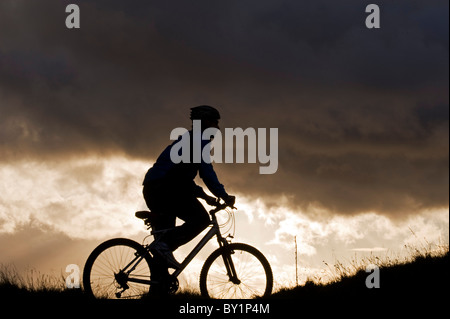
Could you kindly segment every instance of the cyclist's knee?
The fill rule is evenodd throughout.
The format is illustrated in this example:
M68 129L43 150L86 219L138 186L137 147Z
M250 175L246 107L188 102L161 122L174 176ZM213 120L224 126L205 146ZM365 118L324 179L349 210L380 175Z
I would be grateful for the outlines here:
M203 216L199 223L201 225L202 229L202 230L206 228L209 225L210 221L209 216L207 215L205 216Z
M200 232L206 228L209 225L210 221L209 216L206 214L200 214L193 218L189 221L189 225L190 223L194 229L195 228Z

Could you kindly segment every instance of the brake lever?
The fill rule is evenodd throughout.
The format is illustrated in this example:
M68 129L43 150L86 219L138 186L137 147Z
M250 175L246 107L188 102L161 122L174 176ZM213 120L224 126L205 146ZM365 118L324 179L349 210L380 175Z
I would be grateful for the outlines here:
M222 207L224 207L221 209L231 208L229 209L237 210L237 207L234 206L234 204L230 205L227 205L225 202Z

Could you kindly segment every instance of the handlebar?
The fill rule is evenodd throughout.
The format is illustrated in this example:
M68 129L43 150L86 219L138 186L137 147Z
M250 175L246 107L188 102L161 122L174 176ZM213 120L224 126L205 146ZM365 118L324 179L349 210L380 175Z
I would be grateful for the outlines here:
M232 209L238 209L232 204L233 205L229 205L225 203L221 203L218 201L215 208L209 211L210 214L212 214L216 213L221 210L226 209L228 207L230 207Z

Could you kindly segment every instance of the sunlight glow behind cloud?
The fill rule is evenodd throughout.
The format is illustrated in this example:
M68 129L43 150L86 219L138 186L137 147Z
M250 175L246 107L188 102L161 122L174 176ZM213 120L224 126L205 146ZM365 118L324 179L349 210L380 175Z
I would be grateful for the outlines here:
M73 238L99 238L109 235L123 233L136 232L138 224L134 219L133 212L142 206L142 201L140 193L142 178L149 164L141 161L131 160L124 157L101 158L97 157L89 157L80 159L76 158L65 161L43 162L25 160L0 165L0 177L2 181L0 197L0 231L5 232L13 232L16 225L31 220L36 220L54 226L56 230L62 231Z

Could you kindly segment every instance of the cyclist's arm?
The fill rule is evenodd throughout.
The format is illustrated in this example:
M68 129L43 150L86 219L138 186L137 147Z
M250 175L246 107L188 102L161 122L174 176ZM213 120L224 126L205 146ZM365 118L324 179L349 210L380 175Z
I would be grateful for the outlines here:
M198 198L200 198L207 199L205 198L209 197L205 192L201 186L197 185L194 182L194 196Z
M217 199L214 197L210 196L207 194L205 192L202 187L199 186L194 183L195 184L194 189L194 193L195 197L204 199L209 205L213 206L217 204Z
M228 195L225 190L224 186L220 183L214 170L212 164L208 163L202 162L200 166L199 174L205 184L212 193L217 197L224 199L228 198Z
M202 160L199 171L200 176L208 188L216 197L221 198L225 201L228 205L233 206L235 201L235 196L231 196L227 194L223 185L219 181L211 163L211 159L205 160L202 156ZM203 141L207 144L202 145L202 155L206 154L210 154L209 152L205 152L205 147L210 148L210 143L206 141Z

